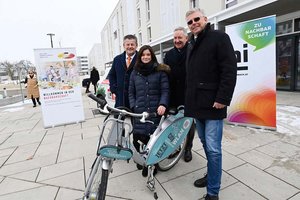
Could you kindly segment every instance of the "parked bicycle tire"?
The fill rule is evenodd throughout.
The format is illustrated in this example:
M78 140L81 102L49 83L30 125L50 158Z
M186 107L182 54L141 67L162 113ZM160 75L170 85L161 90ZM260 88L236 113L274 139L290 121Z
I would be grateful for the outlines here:
M104 169L102 169L101 181L99 185L98 191L97 200L104 200L106 195L108 181L109 171Z
M179 160L180 160L184 153L185 148L187 140L186 138L179 147L177 151L176 151L168 157L158 163L157 166L158 170L162 171L166 171L170 169L177 164Z

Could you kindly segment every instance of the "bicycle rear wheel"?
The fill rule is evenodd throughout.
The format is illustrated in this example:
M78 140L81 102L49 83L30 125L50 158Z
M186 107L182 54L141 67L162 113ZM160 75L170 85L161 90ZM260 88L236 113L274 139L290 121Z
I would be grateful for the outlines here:
M163 160L158 163L157 166L158 170L162 171L166 171L170 169L177 164L180 159L184 153L187 140L187 138L185 138L185 139L177 149L169 156Z
M98 190L97 200L104 200L106 195L108 181L109 171L104 169L102 169L102 172L101 181L99 185Z

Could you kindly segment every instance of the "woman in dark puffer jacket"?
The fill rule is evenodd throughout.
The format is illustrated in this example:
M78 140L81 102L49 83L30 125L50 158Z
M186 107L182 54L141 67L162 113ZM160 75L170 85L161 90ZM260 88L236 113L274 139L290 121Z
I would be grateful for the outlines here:
M138 140L145 144L147 144L150 138L150 136L154 131L158 125L160 120L160 116L164 114L168 106L169 100L169 85L168 78L167 74L170 70L169 66L162 64L158 64L157 59L151 47L147 45L145 45L140 48L135 66L130 78L129 89L129 98L130 108L136 113L141 113L145 111L151 113L156 111L159 116L152 118L148 119L154 122L154 124L148 123L141 123L138 118L134 120L133 143L136 149L139 150L139 146ZM146 175L143 171L143 176Z

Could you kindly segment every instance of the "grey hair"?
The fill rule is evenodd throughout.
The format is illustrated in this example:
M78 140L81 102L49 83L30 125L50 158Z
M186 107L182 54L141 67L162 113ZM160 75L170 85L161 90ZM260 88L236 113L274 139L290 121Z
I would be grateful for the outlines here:
M180 27L175 28L174 31L174 32L178 31L182 31L186 37L188 35L186 29L185 28L180 26Z
M197 8L194 8L190 9L190 10L186 12L186 18L192 14L196 12L200 12L204 17L205 15L205 13L203 9Z

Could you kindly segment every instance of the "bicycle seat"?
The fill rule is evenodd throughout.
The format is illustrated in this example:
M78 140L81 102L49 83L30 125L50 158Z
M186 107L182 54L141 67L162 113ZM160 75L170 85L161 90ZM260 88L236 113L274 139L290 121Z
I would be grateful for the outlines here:
M133 155L133 153L131 149L127 148L120 147L112 145L104 145L106 146L102 146L98 151L98 155L99 154L104 157L116 159L121 160L130 160Z

